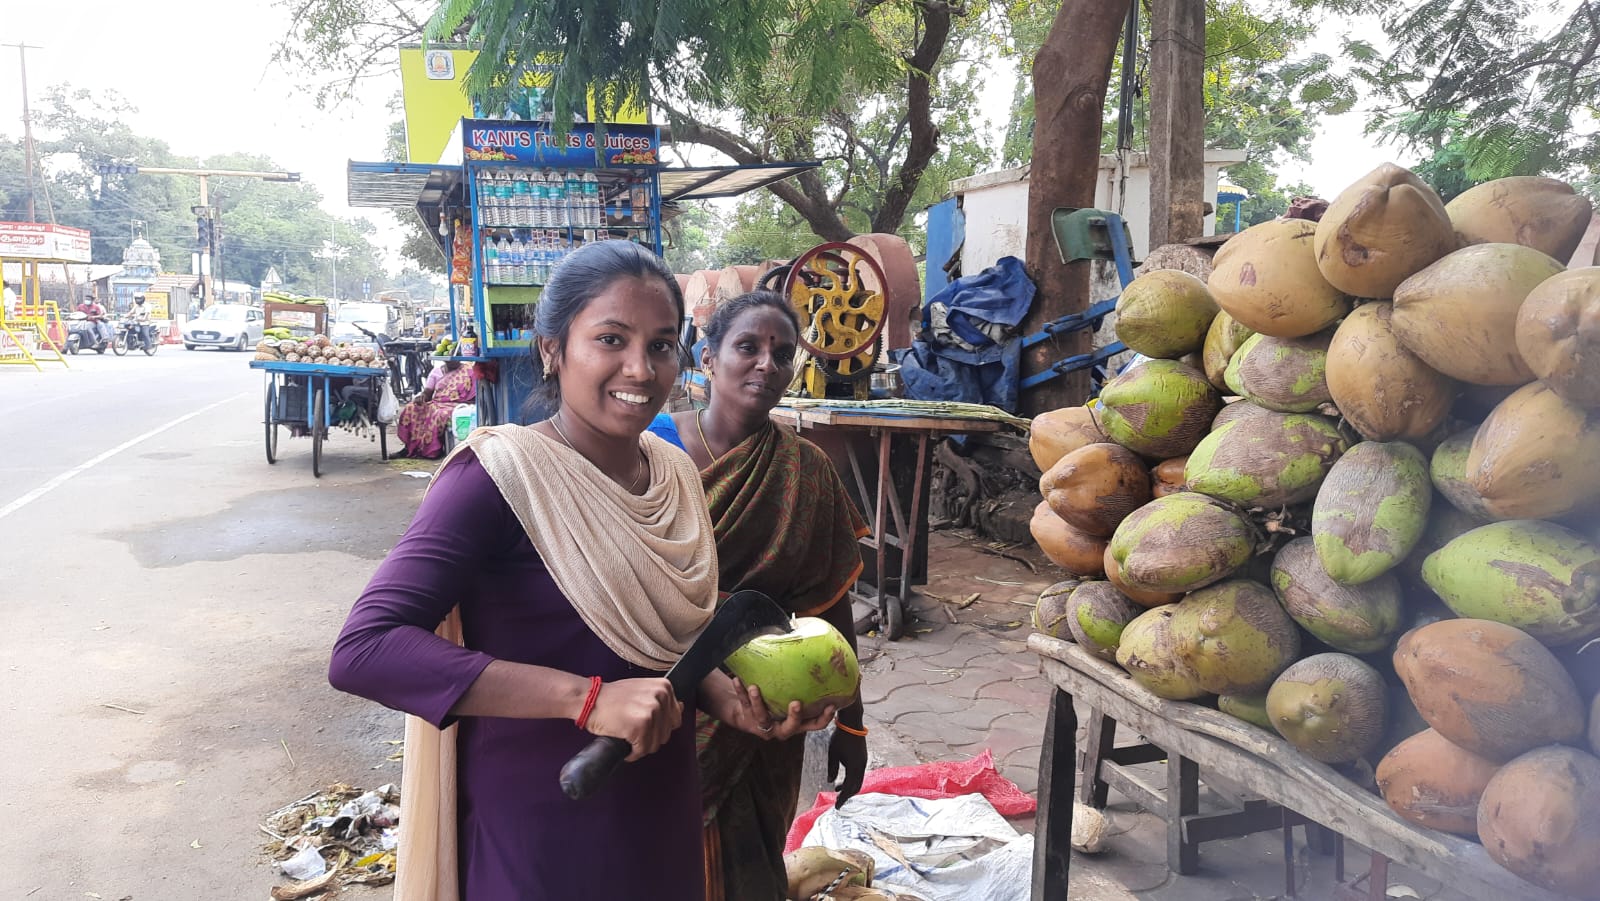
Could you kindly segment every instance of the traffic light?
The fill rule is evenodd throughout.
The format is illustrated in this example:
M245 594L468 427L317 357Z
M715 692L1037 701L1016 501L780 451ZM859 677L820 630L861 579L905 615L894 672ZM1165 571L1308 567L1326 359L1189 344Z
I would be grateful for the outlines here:
M201 217L197 217L197 247L202 251L211 249L213 236L213 226L212 222L209 218Z
M103 163L95 165L96 170L101 176L110 175L132 175L138 173L139 168L136 164L116 163Z

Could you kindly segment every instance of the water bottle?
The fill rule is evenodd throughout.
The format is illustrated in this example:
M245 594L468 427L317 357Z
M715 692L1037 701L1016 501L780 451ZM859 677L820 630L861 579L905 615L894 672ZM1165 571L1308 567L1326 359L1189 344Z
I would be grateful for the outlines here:
M582 177L582 187L585 217L585 228L598 228L601 224L601 211L598 180L593 171L585 171Z
M482 251L485 281L493 285L499 283L501 274L498 248L492 236L485 235L483 239L483 246Z
M564 183L560 173L549 170L544 170L543 175L547 188L547 214L544 224L546 228L562 227L564 223Z
M492 225L493 211L493 187L490 173L481 171L476 175L476 184L479 212L479 224L483 226Z
M534 236L531 232L523 241L523 255L524 263L520 274L521 278L520 284L529 285L539 284L538 267L538 256L537 245Z
M501 169L496 171L495 191L497 198L498 215L497 226L504 227L512 225L514 213L513 208L514 184L508 170Z
M509 241L509 249L506 266L508 283L517 285L524 284L523 277L524 268L526 264L526 248L524 243L519 240L513 235Z
M566 205L566 220L565 225L569 228L582 228L584 224L584 216L582 210L584 201L583 184L581 174L576 170L567 170L564 174L564 182Z
M502 284L513 283L517 273L512 240L509 236L504 236L499 239L498 252L501 270Z

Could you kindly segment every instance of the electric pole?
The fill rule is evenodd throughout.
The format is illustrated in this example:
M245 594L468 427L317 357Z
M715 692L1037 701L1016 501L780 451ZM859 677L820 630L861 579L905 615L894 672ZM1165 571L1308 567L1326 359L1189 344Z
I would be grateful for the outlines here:
M35 201L36 191L35 185L36 161L34 142L31 130L31 116L27 83L26 56L26 49L44 49L38 46L20 42L3 45L18 49L21 68L22 117L24 136L25 164L27 171L28 198L27 203L28 217L29 223L37 221Z

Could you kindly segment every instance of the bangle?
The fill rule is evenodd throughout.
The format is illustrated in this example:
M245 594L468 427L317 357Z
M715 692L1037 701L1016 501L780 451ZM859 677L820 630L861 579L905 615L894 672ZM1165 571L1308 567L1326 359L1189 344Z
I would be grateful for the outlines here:
M601 676L591 676L590 681L590 689L585 699L580 712L575 721L576 726L581 730L586 729L587 722L595 706L602 684Z
M841 722L836 721L835 725L838 730L856 736L865 738L868 734L868 730L864 728L857 729L846 725Z

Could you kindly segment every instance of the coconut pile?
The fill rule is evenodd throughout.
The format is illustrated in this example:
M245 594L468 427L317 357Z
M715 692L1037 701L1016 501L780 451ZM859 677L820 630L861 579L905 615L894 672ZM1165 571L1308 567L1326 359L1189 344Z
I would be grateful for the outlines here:
M1591 219L1591 203L1553 178L1509 178L1477 186L1445 205L1431 187L1403 168L1385 164L1340 194L1319 222L1285 218L1251 227L1221 247L1208 282L1175 270L1150 271L1129 284L1118 303L1118 336L1148 360L1110 380L1096 403L1035 418L1029 446L1044 475L1031 529L1043 552L1073 576L1041 596L1034 626L1124 668L1136 682L1163 698L1206 703L1278 734L1313 759L1336 765L1375 766L1378 788L1400 817L1481 841L1492 859L1533 884L1579 897L1600 899L1600 664L1581 650L1600 634L1600 268L1565 268Z

